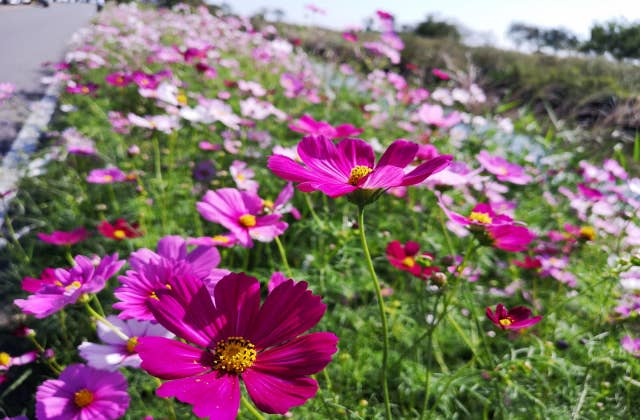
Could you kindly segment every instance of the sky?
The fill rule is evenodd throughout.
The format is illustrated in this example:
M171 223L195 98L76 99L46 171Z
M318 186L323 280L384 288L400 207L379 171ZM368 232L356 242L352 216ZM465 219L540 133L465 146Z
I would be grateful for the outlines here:
M640 0L442 0L438 1L422 0L319 0L312 1L278 0L227 0L233 11L243 15L250 15L263 8L272 10L279 8L285 12L285 21L303 24L311 24L338 29L343 29L351 25L362 25L365 18L372 15L377 8L395 14L397 24L414 24L420 22L429 14L435 14L438 18L459 24L482 35L478 38L490 40L496 45L504 47L510 46L506 33L510 24L515 21L531 24L541 27L562 27L568 29L583 39L587 39L593 23L622 18L632 22L640 20ZM326 10L326 15L314 15L306 7L310 3Z

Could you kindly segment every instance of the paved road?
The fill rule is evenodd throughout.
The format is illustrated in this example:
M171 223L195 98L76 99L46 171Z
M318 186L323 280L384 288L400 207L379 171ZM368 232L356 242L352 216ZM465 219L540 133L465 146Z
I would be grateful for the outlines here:
M0 156L6 152L20 127L28 115L30 103L41 96L47 87L41 85L40 79L46 74L41 65L45 61L59 61L63 58L67 42L76 30L86 25L96 13L96 4L72 3L53 3L48 9L35 4L29 5L13 6L0 4L0 82L13 82L19 91L18 97L0 106Z

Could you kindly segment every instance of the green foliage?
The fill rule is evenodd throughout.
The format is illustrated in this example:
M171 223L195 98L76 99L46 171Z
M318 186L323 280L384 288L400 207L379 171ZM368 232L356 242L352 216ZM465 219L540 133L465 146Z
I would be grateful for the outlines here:
M590 39L580 47L582 51L593 52L600 54L608 53L617 59L631 59L640 58L640 24L636 23L630 23L623 21L612 21L600 24L596 24L591 28Z
M439 20L433 15L428 15L425 20L417 24L417 26L413 29L413 33L418 36L428 38L443 38L450 39L454 41L459 41L461 37L459 30L455 25L445 21Z

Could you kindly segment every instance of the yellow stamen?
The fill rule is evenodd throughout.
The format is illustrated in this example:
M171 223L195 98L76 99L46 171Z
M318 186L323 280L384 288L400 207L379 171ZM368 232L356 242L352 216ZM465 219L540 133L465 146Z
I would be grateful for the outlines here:
M402 265L407 266L405 267L411 268L415 265L415 261L413 257L407 256L402 261Z
M178 103L183 104L183 105L187 103L187 98L185 94L182 93L176 96L178 97L176 98Z
M267 209L272 210L274 207L274 202L270 200L263 200L263 207Z
M149 294L149 298L157 300L159 300L159 299L155 291L153 291Z
M83 388L82 390L75 392L74 397L74 401L77 406L81 408L85 407L92 403L94 399L94 394L86 388Z
M254 215L249 214L245 214L239 217L239 223L244 227L248 228L256 226L256 219Z
M482 224L490 224L492 223L492 219L490 215L486 213L478 212L471 212L470 216L469 217L470 220L478 222Z
M75 289L77 289L81 287L81 284L78 280L74 281L65 287L66 290Z
M114 177L111 175L105 175L104 174L103 179L105 182L109 182L113 181Z
M510 326L513 322L513 320L509 318L504 318L499 320L500 325L505 326Z
M11 357L8 353L4 352L0 352L0 366L8 366L11 360Z
M126 348L129 353L135 353L135 347L137 346L138 342L138 338L139 337L135 336L130 338L129 339L126 344Z
M90 92L88 91L90 91L88 87L84 86L81 89L82 93L86 94Z
M227 237L222 235L216 235L212 237L212 240L216 242L228 243L231 240Z
M357 165L351 170L348 182L350 185L357 186L360 180L369 174L374 170L367 166L361 165Z
M506 175L508 174L508 170L504 167L499 167L497 171L499 175Z
M117 239L122 239L126 238L126 233L124 230L120 229L116 229L113 233L113 236Z
M584 226L580 228L580 237L581 237L587 240L594 240L596 235L595 230L593 227L589 226Z
M213 367L216 369L225 373L236 374L242 374L246 369L251 367L256 359L257 353L253 344L241 337L229 337L228 339L220 341L216 345L214 352L214 358Z

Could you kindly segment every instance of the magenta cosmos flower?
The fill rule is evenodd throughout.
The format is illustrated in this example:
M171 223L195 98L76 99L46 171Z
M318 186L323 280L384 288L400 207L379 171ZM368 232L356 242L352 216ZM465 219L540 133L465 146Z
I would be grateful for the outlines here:
M297 150L301 160L306 166L301 165L292 159L282 155L273 155L269 157L268 166L275 174L287 180L298 183L298 189L305 192L319 190L331 197L337 197L355 192L357 190L366 190L370 192L382 191L392 187L413 185L442 170L450 164L452 157L447 155L439 156L421 164L406 174L404 168L413 161L419 149L417 144L402 140L395 140L384 153L376 165L374 151L370 145L361 139L344 139L336 145L324 136L307 136L299 144Z
M107 168L103 169L95 169L91 171L86 177L86 181L90 183L103 184L109 184L117 182L123 182L128 180L127 175L123 171L118 168Z
M386 252L387 258L392 265L400 270L407 271L419 278L425 279L435 272L439 271L439 268L431 265L434 258L432 254L426 253L419 254L420 244L410 241L403 245L398 241L394 240L387 245Z
M255 193L248 191L241 191L231 188L223 188L213 191L209 190L197 205L197 210L206 220L220 224L229 230L243 247L253 247L253 239L263 242L270 242L275 237L283 233L289 225L281 220L281 214L262 214L264 209L263 200Z
M267 413L284 414L291 408L302 404L315 395L318 389L317 382L308 376L321 371L330 361L337 348L338 339L333 333L317 332L302 335L320 321L326 309L320 298L307 289L307 283L288 280L273 289L260 307L260 284L257 279L243 274L232 273L219 281L212 296L200 282L173 281L170 288L158 293L158 300L150 300L150 307L158 322L190 344L158 337L144 337L139 340L137 350L142 359L142 367L151 374L167 381L158 388L157 393L160 397L174 397L183 402L193 405L193 412L198 416L221 420L236 419L240 401L240 379L244 382L247 392L257 407Z
M89 237L89 233L84 227L80 227L71 231L55 231L50 234L42 233L38 233L37 236L41 241L52 244L56 245L60 245L69 246L75 244L84 240Z
M220 255L216 248L209 246L198 246L189 253L186 241L178 236L167 236L158 241L157 252L144 248L132 253L129 259L130 270L123 276L118 276L122 286L115 289L114 294L119 301L112 306L122 311L118 317L124 319L155 320L146 303L149 297L156 298L156 292L165 289L170 279L176 276L194 276L212 290L218 280L227 275L230 271L217 268L220 261Z
M502 157L490 155L485 149L478 154L477 159L486 170L496 176L498 180L515 184L522 185L530 183L532 179L521 166L509 162Z
M26 299L17 299L13 302L26 313L31 314L38 318L44 318L58 311L67 305L75 303L83 294L99 292L103 289L108 279L116 273L124 264L125 260L118 260L118 253L102 258L91 258L79 255L74 258L75 266L69 269L59 268L55 270L53 283L42 281L41 287Z
M127 381L121 373L103 371L79 364L74 364L68 366L60 375L58 379L47 380L39 386L36 395L36 416L38 420L83 420L87 419L98 420L108 420L120 418L126 411L130 400L127 390Z
M528 328L538 323L542 318L542 316L531 317L532 313L529 308L522 306L518 306L511 309L507 310L503 304L498 304L494 313L489 306L486 309L486 315L493 323L502 329L517 330Z

